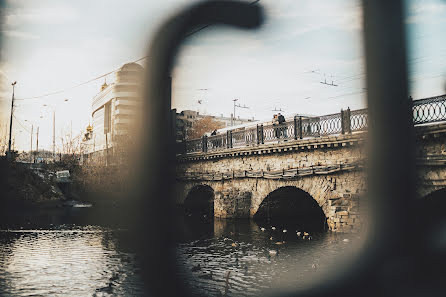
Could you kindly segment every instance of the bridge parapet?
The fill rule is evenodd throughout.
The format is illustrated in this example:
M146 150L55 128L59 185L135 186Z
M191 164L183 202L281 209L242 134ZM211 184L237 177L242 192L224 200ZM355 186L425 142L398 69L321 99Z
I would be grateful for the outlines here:
M182 155L177 155L177 161L180 163L195 161L217 159L228 157L249 156L256 156L289 152L304 152L317 149L336 149L336 148L353 146L363 144L367 135L366 131L349 134L332 136L326 136L315 138L310 138L299 140L294 140L278 143L269 143L257 145L247 145L243 147L232 148L219 151L198 152Z
M183 155L193 155L199 153L214 153L252 146L260 146L266 144L273 144L277 142L295 141L310 138L318 138L326 136L338 136L367 130L368 122L367 109L360 109L351 111L349 108L338 113L316 117L309 117L295 116L293 120L279 125L269 124L259 124L255 126L248 126L228 131L224 134L217 135L184 141L180 150ZM412 109L413 117L413 123L416 125L446 121L446 95L437 96L413 101Z

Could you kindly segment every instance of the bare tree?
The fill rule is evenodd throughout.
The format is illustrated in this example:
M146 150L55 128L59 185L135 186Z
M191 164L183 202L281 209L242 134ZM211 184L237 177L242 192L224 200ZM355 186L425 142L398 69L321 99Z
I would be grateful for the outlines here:
M205 117L200 119L195 122L192 127L188 129L186 133L186 137L189 139L199 138L203 136L205 133L214 131L214 130L222 128L226 125L225 124L221 122L216 120L212 117L211 116L207 116Z
M7 124L0 124L0 155L4 155L7 149L8 141L8 139Z

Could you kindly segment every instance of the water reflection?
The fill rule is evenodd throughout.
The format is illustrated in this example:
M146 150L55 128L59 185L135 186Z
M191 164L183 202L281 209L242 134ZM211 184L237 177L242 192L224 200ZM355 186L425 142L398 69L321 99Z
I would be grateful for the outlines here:
M261 227L251 220L192 219L187 217L182 217L180 237L177 246L177 254L179 274L192 291L208 296L251 296L266 292L271 289L293 287L302 288L326 275L332 275L339 272L339 260L346 255L352 256L353 245L358 239L358 235L345 235L322 232L311 234L311 240L298 237L295 230L289 227L287 232L283 232L283 227L276 223L276 230L264 223ZM144 295L139 266L127 231L94 226L61 225L37 229L0 230L0 296L140 296Z
M316 282L339 271L339 263L354 250L354 243L358 241L359 236L321 232L312 234L312 240L305 240L296 235L296 230L288 230L284 232L280 228L273 229L259 226L252 220L222 220L216 219L212 222L202 222L195 220L184 220L183 225L186 235L179 244L177 250L178 263L180 274L191 290L209 296L218 296L222 295L233 296L248 296L257 295L276 288L287 288L302 289Z
M0 231L0 296L27 296L32 295L53 296L142 296L142 284L138 271L134 254L124 250L118 246L117 233L97 227L89 227L69 229L63 227L58 230L6 230Z

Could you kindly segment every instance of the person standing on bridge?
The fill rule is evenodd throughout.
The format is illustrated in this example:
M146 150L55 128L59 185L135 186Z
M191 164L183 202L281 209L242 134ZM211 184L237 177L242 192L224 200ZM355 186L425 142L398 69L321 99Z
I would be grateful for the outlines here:
M285 123L286 121L284 116L280 113L278 113L278 123L280 126L280 130L279 137L282 136L284 137L282 138L287 138L287 132L286 128L287 128Z
M280 134L278 126L279 125L278 116L279 115L275 114L274 113L272 122L273 126L274 134L277 139L281 138L280 137Z

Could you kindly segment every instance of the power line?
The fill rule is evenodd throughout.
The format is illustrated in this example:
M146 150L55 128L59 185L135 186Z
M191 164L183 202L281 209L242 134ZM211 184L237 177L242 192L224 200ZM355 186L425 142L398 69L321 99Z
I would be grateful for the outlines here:
M29 100L38 99L62 93L81 86L92 82L111 74L116 72L122 67L119 67L119 68L86 81L73 86L60 90L52 92L37 96L25 97L26 98L14 99L17 100ZM193 31L186 34L185 37L188 37L210 26L212 24L206 24L201 27L194 30ZM150 57L147 55L140 58L130 62L131 63L136 63ZM261 0L256 0L250 3L248 5L252 5L260 1Z
M45 97L62 93L81 86L87 84L104 77L113 73L119 70L121 67L117 69L101 75L89 80L78 84L68 88L52 92L37 96L28 97L17 99L14 100L26 100L39 99ZM137 60L138 61L144 59L145 57L142 58Z
M29 129L25 127L24 124L22 124L20 120L14 115L13 114L13 118L19 123L21 127L27 131L28 133L32 133L28 130Z
M341 97L348 97L348 96L360 94L365 93L365 90L361 90L363 91L351 92L352 93L341 94L336 96L328 97L328 99L333 99Z

